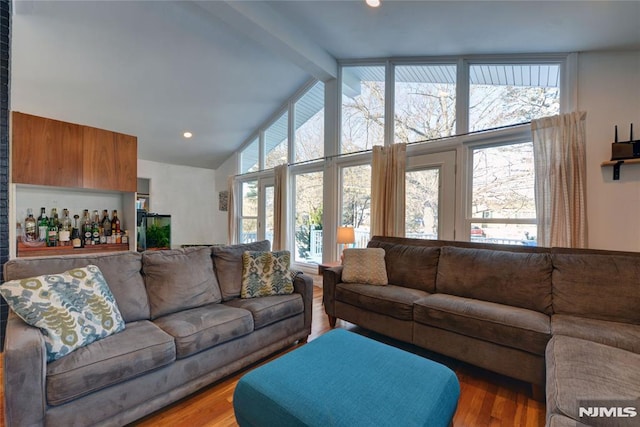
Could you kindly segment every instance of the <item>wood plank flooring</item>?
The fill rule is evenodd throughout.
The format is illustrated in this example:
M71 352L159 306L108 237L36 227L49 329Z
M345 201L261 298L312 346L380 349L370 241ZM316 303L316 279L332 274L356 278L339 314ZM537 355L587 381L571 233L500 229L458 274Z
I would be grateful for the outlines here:
M528 384L502 376L398 342L391 343L410 351L427 356L452 368L458 377L461 387L461 395L453 423L454 427L540 427L545 425L545 404L534 400L530 396L530 388ZM182 426L197 427L214 426L218 427L237 426L233 412L232 399L235 386L240 377L249 370L298 347L294 346L279 353L264 361L235 374L132 424L133 427L169 427ZM309 340L313 340L330 329L322 305L322 291L320 287L314 287L313 319L312 330ZM390 340L338 319L337 326L386 342ZM0 381L0 425L4 417L4 382ZM0 357L0 380L3 374L2 362ZM402 420L398 420L398 425L402 426Z

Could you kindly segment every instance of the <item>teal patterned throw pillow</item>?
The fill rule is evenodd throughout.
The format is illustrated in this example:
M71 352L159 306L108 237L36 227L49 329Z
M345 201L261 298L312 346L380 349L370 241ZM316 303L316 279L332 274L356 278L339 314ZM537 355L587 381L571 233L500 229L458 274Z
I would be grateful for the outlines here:
M250 298L277 295L292 294L294 289L292 272L290 270L290 251L265 252L261 251L245 251L242 258L243 264L241 298Z
M48 362L56 360L76 349L124 329L125 325L114 298L99 268L93 264L85 267L70 270L60 274L47 275L6 282L0 286L0 292L14 312L27 323L40 329L44 335Z

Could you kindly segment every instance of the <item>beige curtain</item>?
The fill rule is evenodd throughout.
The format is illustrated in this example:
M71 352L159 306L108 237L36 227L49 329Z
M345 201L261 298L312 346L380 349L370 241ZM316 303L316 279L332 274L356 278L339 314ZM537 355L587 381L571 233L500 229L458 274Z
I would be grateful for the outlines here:
M275 167L275 174L274 197L274 235L272 245L274 251L287 249L288 237L288 213L287 204L288 184L289 178L288 167L286 164Z
M404 237L405 229L405 182L406 160L406 144L398 143L388 147L374 146L373 151L371 190L371 236L391 236Z
M235 180L233 176L229 176L227 181L228 191L228 225L227 229L228 237L228 244L237 244L237 226L236 205Z
M586 151L585 130L586 112L573 112L573 113L533 120L531 124L533 138L535 173L535 196L538 225L538 246L547 246L584 248L588 245L586 203Z

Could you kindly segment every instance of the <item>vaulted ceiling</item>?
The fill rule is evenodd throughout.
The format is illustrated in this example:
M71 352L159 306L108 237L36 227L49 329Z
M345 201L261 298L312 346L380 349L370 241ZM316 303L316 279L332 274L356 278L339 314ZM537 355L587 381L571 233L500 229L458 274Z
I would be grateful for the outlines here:
M484 54L576 52L602 50L640 49L640 1L421 1L383 0L379 9L368 8L362 0L334 1L37 1L13 0L11 105L13 110L137 135L140 159L216 169L298 89L312 78L324 80L337 76L337 59ZM187 129L195 135L187 140L181 135Z

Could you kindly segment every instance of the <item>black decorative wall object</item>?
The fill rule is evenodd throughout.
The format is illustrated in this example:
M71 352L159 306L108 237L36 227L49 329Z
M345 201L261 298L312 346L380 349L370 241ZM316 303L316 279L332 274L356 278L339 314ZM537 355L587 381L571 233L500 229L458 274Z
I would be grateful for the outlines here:
M9 119L10 45L11 21L11 0L0 0L0 284L4 281L2 267L9 257ZM5 301L0 297L0 351L4 350L4 341L8 308Z

